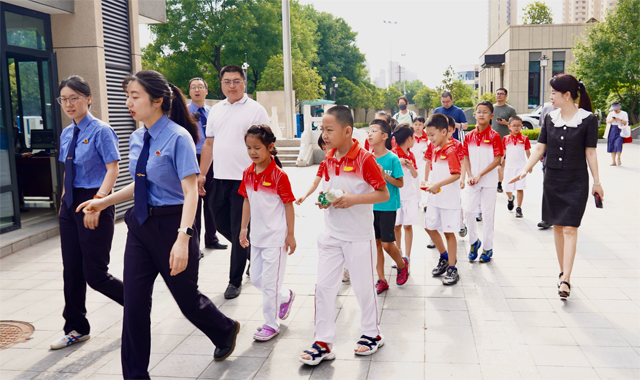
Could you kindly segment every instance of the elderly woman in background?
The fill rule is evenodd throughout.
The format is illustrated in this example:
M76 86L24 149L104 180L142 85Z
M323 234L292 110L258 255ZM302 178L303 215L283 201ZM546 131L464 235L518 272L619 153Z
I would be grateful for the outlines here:
M604 135L607 140L607 152L612 154L612 161L611 166L621 165L621 155L624 139L621 135L622 129L627 128L629 123L628 114L624 111L622 111L619 102L613 102L606 120L607 124L607 128ZM616 161L616 155L617 157L617 164Z

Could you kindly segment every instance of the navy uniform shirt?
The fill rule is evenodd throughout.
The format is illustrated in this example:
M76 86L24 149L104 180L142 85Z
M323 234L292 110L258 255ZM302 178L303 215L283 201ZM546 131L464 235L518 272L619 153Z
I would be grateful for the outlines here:
M466 123L468 122L463 110L453 104L450 108L446 108L442 106L437 108L433 112L433 114L440 113L446 116L450 116L454 119L456 123ZM459 129L457 127L453 134L453 138L460 141L459 133Z
M79 130L76 143L75 154L73 161L75 168L75 175L73 183L73 188L84 188L89 189L100 188L107 172L106 164L121 160L118 144L118 138L114 130L106 123L94 117L89 111L77 126ZM75 121L62 131L60 139L59 161L64 163L66 158L70 143L74 133Z
M177 205L185 203L181 184L181 180L190 175L200 173L196 155L195 145L191 136L185 128L168 119L165 114L148 130L151 136L149 154L146 169L148 200L150 206L162 206ZM129 169L130 174L135 181L136 166L144 143L145 126L133 132L130 138Z
M206 125L203 126L199 118L197 121L199 137L199 141L196 145L196 153L201 154L202 147L206 138ZM198 112L199 108L198 106L192 103L188 104L189 113L192 114L195 112ZM203 107L205 111L204 115L207 119L211 108L211 107L205 104Z

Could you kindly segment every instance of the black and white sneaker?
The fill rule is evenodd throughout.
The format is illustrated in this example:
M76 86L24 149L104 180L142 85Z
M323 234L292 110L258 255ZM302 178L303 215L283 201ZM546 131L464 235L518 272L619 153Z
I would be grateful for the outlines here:
M442 283L445 285L453 285L457 283L460 277L459 276L457 268L452 267L448 267L446 271L446 276L442 279Z
M500 182L498 182L497 191L499 193L503 193L502 183Z
M517 207L516 210L516 217L518 218L522 218L523 216L522 210L521 207Z
M446 272L448 267L449 267L448 260L441 257L440 256L437 266L432 271L432 276L439 276L445 273Z
M427 248L432 249L436 248L436 247L432 240L431 239L427 245Z
M514 208L514 204L515 196L512 195L512 198L508 200L508 203L507 207L509 211L513 210Z

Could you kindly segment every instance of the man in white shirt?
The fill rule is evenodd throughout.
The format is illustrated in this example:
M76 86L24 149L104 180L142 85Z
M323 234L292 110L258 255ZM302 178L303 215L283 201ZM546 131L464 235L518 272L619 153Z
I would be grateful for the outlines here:
M247 130L254 124L270 124L266 109L245 94L245 84L242 67L229 65L222 68L220 72L220 81L225 99L212 107L207 120L206 137L201 153L200 172L207 173L213 160L214 178L210 189L204 189L206 178L202 173L198 177L198 188L201 195L211 192L209 206L214 216L217 229L232 244L229 285L225 293L225 299L236 298L240 293L240 288L250 248L244 248L240 245L239 240L244 199L238 192L244 171L252 162L247 153L244 137Z

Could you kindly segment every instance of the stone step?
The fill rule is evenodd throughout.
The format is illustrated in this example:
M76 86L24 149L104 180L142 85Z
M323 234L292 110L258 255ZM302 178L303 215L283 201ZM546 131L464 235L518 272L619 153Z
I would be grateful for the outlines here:
M297 161L298 155L296 154L280 154L280 153L276 156L282 161Z
M300 147L277 147L278 153L279 154L299 154L300 150Z
M301 140L299 139L278 139L275 143L276 148L285 147L300 147Z

